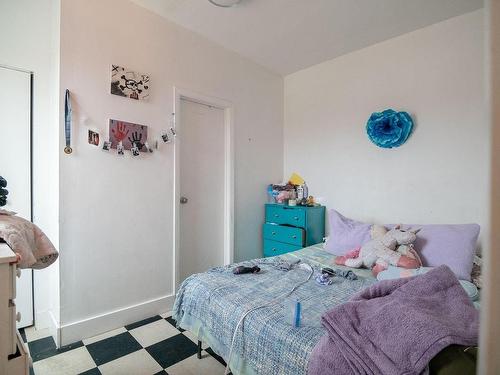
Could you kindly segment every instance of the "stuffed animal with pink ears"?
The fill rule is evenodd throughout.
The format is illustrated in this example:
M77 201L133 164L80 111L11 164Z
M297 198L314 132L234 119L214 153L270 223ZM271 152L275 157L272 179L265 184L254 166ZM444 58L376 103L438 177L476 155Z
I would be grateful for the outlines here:
M356 268L364 267L372 270L375 276L380 272L386 269L390 265L406 268L418 268L422 266L421 261L413 247L412 243L416 240L416 235L420 229L414 229L402 230L400 224L388 231L385 227L377 225L373 225L371 232L372 239L359 248L353 249L346 254L335 259L335 264Z

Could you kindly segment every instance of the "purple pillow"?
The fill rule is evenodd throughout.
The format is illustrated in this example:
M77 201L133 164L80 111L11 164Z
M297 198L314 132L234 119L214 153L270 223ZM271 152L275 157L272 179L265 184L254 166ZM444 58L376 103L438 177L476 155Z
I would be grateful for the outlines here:
M417 234L417 239L415 243L415 248L421 257L424 266L435 267L446 263L459 279L470 281L472 268L477 246L477 240L480 230L479 224L449 224L415 225L406 225L403 227L422 228Z
M366 242L371 239L370 234L371 224L361 223L345 217L333 209L329 209L329 228L330 228L328 241L325 246L325 250L336 255L343 255L349 251L364 244Z

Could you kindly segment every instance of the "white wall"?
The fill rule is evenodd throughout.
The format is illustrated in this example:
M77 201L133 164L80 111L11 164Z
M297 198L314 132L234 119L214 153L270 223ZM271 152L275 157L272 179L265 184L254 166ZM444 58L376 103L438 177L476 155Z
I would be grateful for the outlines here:
M56 247L58 247L58 125L58 76L59 36L59 0L16 0L16 1L0 1L0 64L34 71L33 93L33 211L34 221L50 238ZM34 293L35 319L37 328L55 327L59 319L59 281L58 262L44 270L34 272Z
M380 222L427 223L447 223L478 222L482 228L482 238L485 245L489 234L487 193L489 180L489 129L485 115L483 84L483 10L478 10L398 37L298 72L285 78L285 176L296 170L307 180L312 195L326 197L328 207L333 207L348 216L360 220ZM371 113L388 108L409 111L416 124L415 132L401 148L387 150L376 147L366 136L365 125Z
M60 152L61 292L62 344L132 321L166 307L172 302L173 146L164 144L159 152L136 159L109 154L87 144L83 119L88 117L88 125L107 135L108 118L115 118L148 125L151 136L157 136L167 126L173 103L173 85L231 101L235 109L235 260L261 257L261 227L266 183L281 179L283 164L282 128L283 120L283 79L259 66L153 14L137 5L121 0L63 0L61 19L61 58L60 95L68 87L74 95L74 152L70 157ZM151 97L149 102L138 102L109 94L110 64L119 64L151 75ZM64 142L62 130L60 144Z

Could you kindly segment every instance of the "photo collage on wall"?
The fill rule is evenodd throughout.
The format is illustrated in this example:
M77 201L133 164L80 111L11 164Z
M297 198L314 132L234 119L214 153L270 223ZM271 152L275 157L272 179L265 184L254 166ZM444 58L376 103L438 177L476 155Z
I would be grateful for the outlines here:
M153 149L148 141L148 128L146 125L115 119L109 119L108 128L108 138L102 140L102 151L109 151L116 149L117 155L125 155L125 151L129 151L132 156L138 156L142 153L153 153ZM114 64L111 67L110 93L114 95L139 101L148 101L150 94L150 76L147 74L136 72L130 69ZM160 143L170 143L175 137L176 133L174 128L175 126L174 113L167 128L160 133L159 138L154 140L153 146L157 149ZM88 144L95 146L99 146L101 142L101 138L98 131L94 129L88 129Z

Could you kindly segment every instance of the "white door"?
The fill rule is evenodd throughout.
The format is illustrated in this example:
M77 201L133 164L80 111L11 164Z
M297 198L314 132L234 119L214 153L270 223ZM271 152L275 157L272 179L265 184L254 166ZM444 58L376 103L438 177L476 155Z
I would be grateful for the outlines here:
M224 261L224 218L225 152L224 110L182 99L181 103L180 148L180 166L179 170L181 203L180 208L179 283L187 277L195 273L203 272L212 267L222 265Z
M30 73L0 67L0 80L2 88L0 92L0 175L6 179L8 184L7 189L9 193L7 197L7 205L2 208L17 212L19 216L31 221L31 103L31 77ZM33 325L33 306L32 269L24 269L17 281L17 294L15 302L18 310L21 314L21 320L18 324L18 328Z

